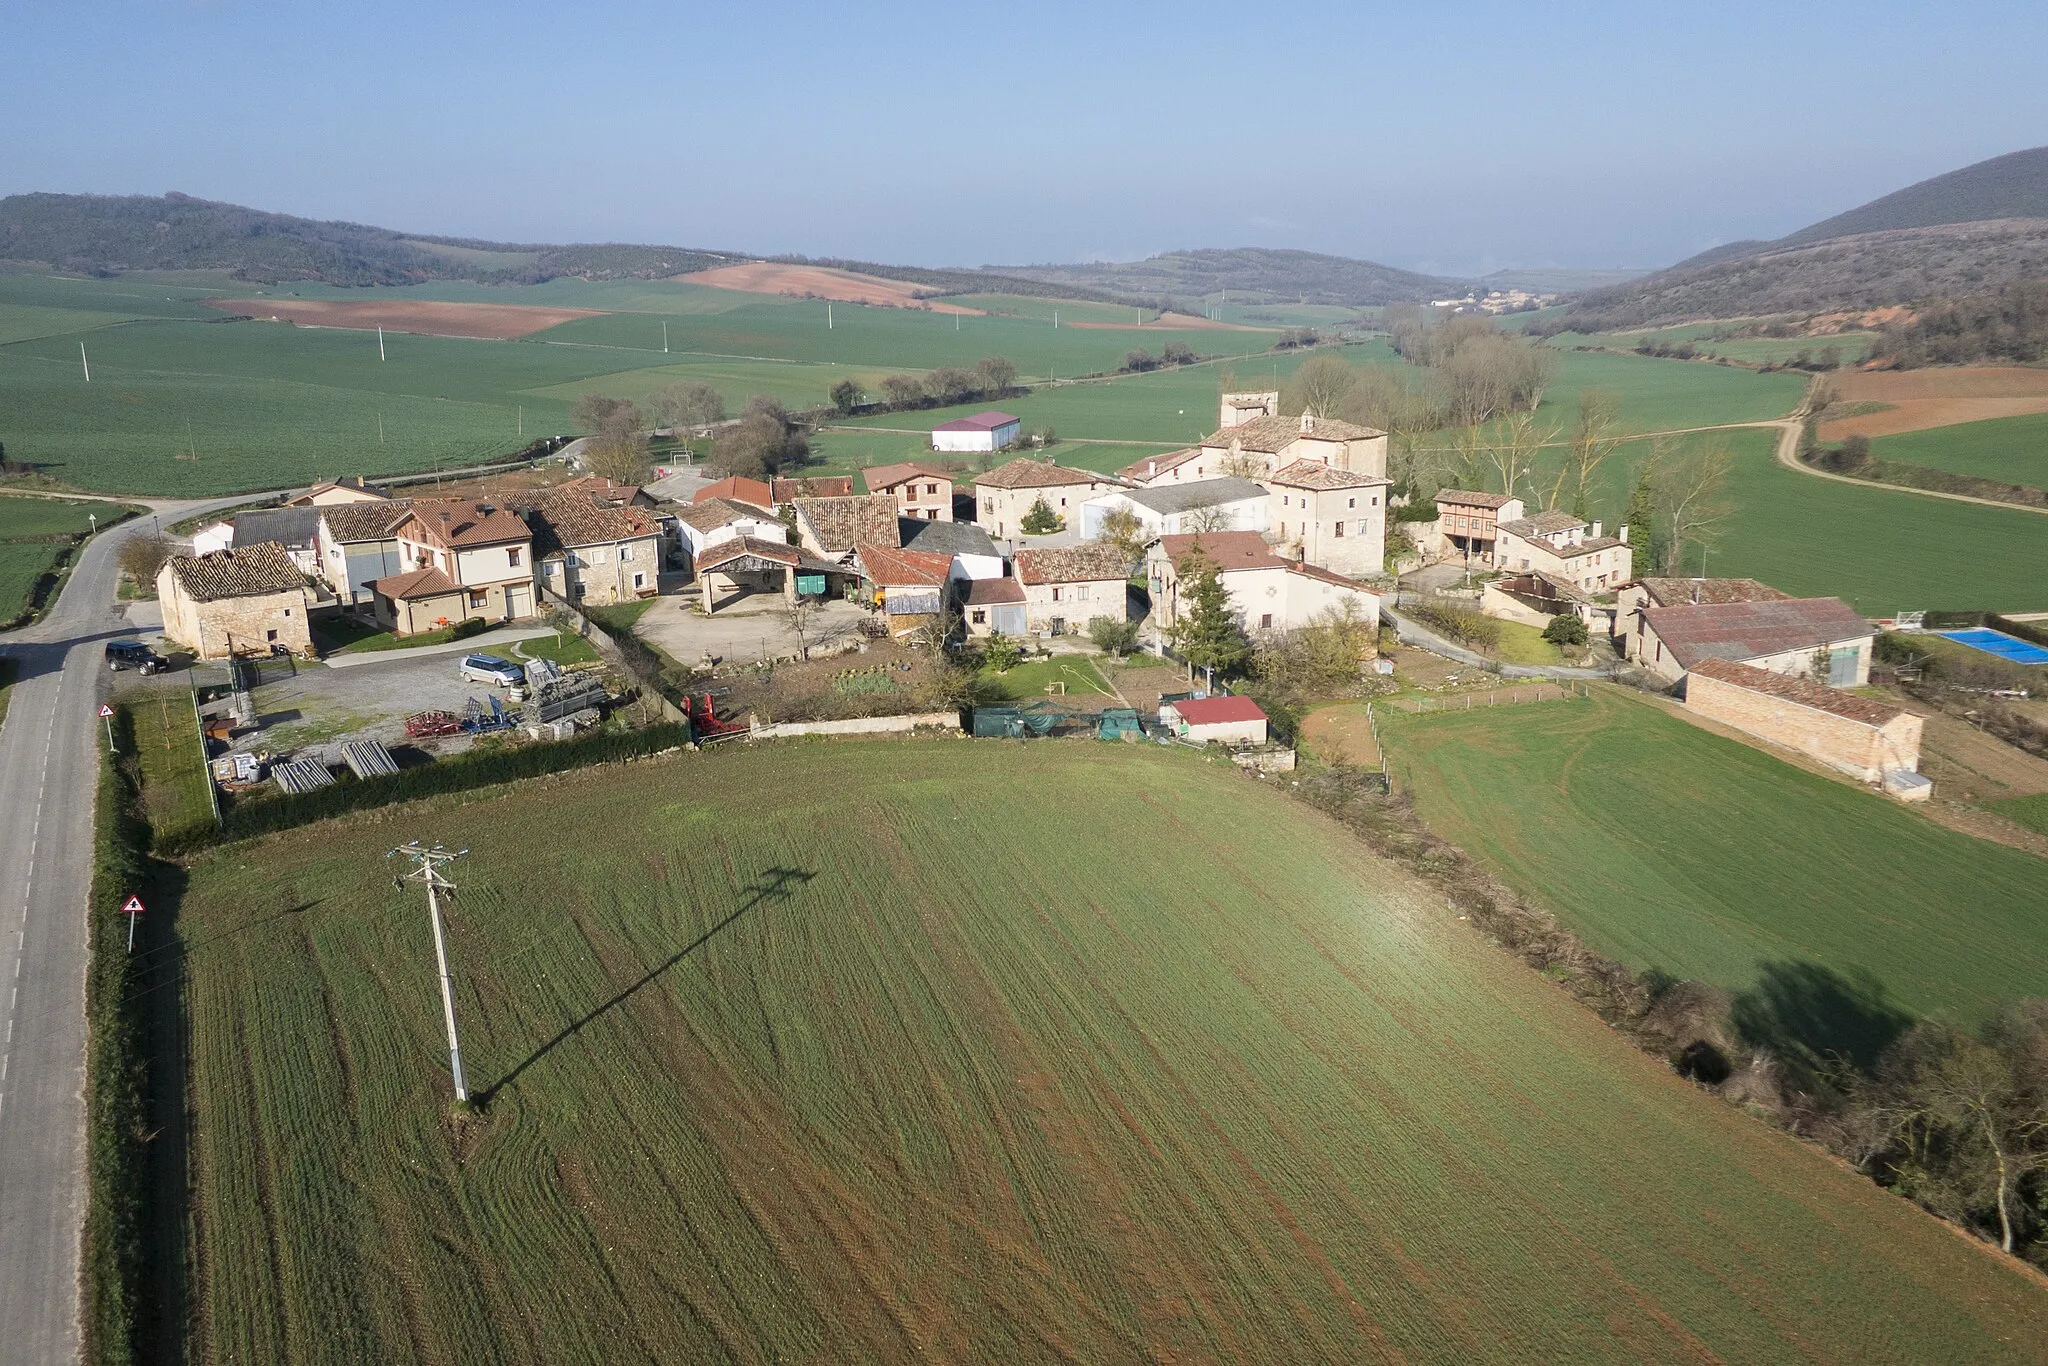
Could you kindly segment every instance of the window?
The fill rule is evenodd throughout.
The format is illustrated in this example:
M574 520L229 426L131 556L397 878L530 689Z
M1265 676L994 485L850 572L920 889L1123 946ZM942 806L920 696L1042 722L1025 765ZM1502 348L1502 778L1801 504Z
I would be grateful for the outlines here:
M993 498L984 499L983 506L983 511L991 516L995 513L995 502Z
M1347 508L1356 508L1356 501L1355 496L1347 499Z
M1260 623L1260 629L1271 629L1273 625L1273 617L1271 613L1261 614Z
M639 590L645 587L645 577L644 573L635 572L632 578L632 585L635 590Z
M1054 586L1051 591L1051 597L1052 601L1057 602L1062 601L1062 590L1059 586Z
M631 545L622 545L619 549L619 560L622 562L629 562L633 557L633 549Z
M1342 538L1345 534L1343 522L1339 521L1334 524L1333 535L1336 538Z
M292 610L289 608L285 608L282 613L284 617L289 618L292 614Z
M587 589L586 585L579 581L573 587L572 593L574 598L581 599L586 595Z
M485 608L488 603L488 593L474 590L468 594L468 603L471 608Z
M521 549L517 547L512 547L507 550L508 562L508 567L518 567L521 562Z
M1074 600L1079 601L1085 601L1089 599L1090 594L1089 585L1085 584L1076 585L1074 596Z
M936 497L939 492L939 486L936 484L927 484L926 489L927 495Z
M1369 505L1374 507L1378 506L1377 494L1369 496Z
M978 625L984 625L987 621L987 614L985 609L979 608L974 608L971 614L971 624Z

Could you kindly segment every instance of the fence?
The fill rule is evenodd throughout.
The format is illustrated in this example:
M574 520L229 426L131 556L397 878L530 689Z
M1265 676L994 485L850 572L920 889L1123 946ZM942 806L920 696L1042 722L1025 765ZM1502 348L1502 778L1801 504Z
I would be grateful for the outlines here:
M960 716L958 712L933 713L845 719L841 720L761 724L758 720L751 722L748 734L750 739L768 739L818 735L856 735L909 732L921 728L942 728L954 731L960 730Z
M648 647L635 639L630 650L589 618L570 601L543 584L537 584L541 601L572 623L574 633L591 645L608 662L639 684L640 690L655 706L664 722L682 722L687 718L666 694L661 686L659 661Z
M1440 698L1430 697L1397 698L1375 704L1395 707L1413 715L1449 711L1468 711L1475 708L1572 699L1591 699L1589 684L1569 681L1564 683L1541 683L1480 692L1472 692Z

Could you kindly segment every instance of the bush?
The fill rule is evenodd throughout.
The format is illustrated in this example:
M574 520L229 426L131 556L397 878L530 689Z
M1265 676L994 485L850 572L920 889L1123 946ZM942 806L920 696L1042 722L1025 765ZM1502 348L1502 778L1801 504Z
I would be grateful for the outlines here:
M1132 652L1138 644L1139 628L1137 623L1122 619L1106 617L1090 618L1087 629L1089 637L1098 648L1111 655L1121 657Z
M1020 529L1028 534L1037 535L1049 534L1060 530L1064 525L1063 520L1054 513L1044 496L1039 496L1020 522Z
M451 642L470 638L493 629L496 623L481 617L467 618L449 629L449 638Z
M1019 641L999 631L993 633L983 645L981 651L983 659L988 667L998 673L1006 672L1021 662L1024 656L1024 649Z
M1481 613L1477 608L1455 600L1435 597L1423 599L1409 608L1411 615L1454 639L1481 649L1497 648L1500 636L1500 625L1498 621Z
M1575 614L1561 614L1551 618L1543 632L1543 639L1553 644L1563 646L1584 646L1588 643L1589 635L1584 622Z

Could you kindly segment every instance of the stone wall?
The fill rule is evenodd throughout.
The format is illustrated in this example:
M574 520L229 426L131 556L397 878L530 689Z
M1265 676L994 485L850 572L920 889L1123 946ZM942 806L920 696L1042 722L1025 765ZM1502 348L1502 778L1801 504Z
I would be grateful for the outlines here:
M961 728L958 712L932 713L811 722L765 724L755 721L750 724L749 739L764 739L819 735L858 735L908 732L919 728L941 728L957 732Z
M1706 717L1717 720L1757 737L1808 755L1824 764L1868 782L1879 782L1886 771L1917 771L1923 718L1902 712L1880 726L1823 711L1696 673L1686 676L1685 705Z

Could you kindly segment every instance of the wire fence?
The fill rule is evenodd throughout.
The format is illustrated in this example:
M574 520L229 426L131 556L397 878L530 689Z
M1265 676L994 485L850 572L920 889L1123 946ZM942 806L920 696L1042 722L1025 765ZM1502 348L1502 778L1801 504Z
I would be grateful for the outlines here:
M1420 714L1450 711L1467 711L1477 708L1560 700L1591 699L1590 686L1583 682L1568 681L1560 683L1544 682L1483 691L1475 691L1444 697L1405 697L1386 700L1376 705L1393 707L1412 714Z

